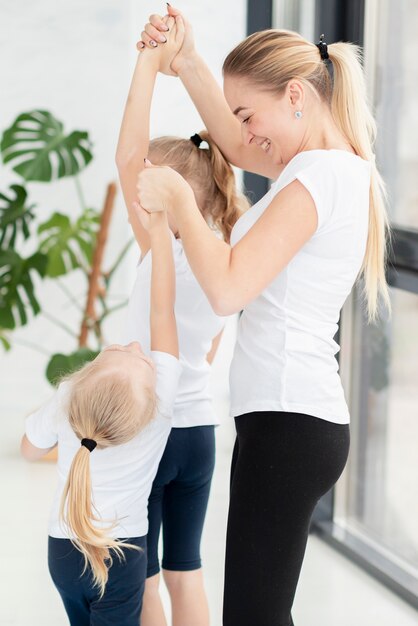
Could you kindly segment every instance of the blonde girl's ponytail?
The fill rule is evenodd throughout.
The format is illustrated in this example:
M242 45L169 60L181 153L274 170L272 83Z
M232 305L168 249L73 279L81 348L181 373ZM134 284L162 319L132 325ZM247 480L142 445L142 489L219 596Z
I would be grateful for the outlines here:
M91 453L87 446L82 444L73 459L62 495L60 510L60 517L74 545L84 556L84 572L90 566L94 585L98 587L100 598L104 593L113 556L124 559L124 549L139 549L138 547L113 538L109 536L117 524L117 520L110 521L100 519L94 509L94 494L92 490L90 466L90 454L95 454L93 443L102 448L123 444L132 439L152 418L155 412L156 400L153 390L145 388L140 405L129 378L121 372L112 372L112 376L105 376L100 367L99 358L66 379L71 386L68 407L69 422L76 436L91 448Z
M225 241L229 243L232 228L243 212L248 209L249 204L246 198L237 191L235 177L233 169L207 131L203 130L199 134L202 140L208 144L209 148L208 155L209 157L214 185L207 193L207 197L204 206L204 213L209 216L213 224L222 234Z
M244 77L253 85L276 95L283 94L289 82L296 78L311 88L331 110L336 125L359 156L371 163L372 171L371 180L368 237L365 255L359 278L363 276L369 321L377 319L379 296L390 310L390 298L385 276L387 250L386 239L390 235L388 218L385 206L385 191L383 182L376 167L373 147L376 133L376 125L368 104L359 48L353 44L340 42L326 46L332 66L333 79L317 45L309 42L296 32L272 29L256 33L248 37L229 53L224 63L223 70L225 75Z
M237 190L234 171L206 130L202 130L198 135L199 139L195 143L190 139L164 136L151 140L149 154L152 162L170 166L180 173L192 186L202 214L208 223L221 233L224 240L229 243L232 227L243 212L248 209L249 205L247 198ZM200 145L200 139L209 146Z
M123 560L124 556L120 542L107 536L112 529L114 524L100 530L93 524L101 521L94 514L92 508L92 498L90 468L90 452L82 445L73 460L64 490L61 503L60 515L73 536L72 542L84 556L83 575L89 565L93 576L93 584L98 587L100 597L103 596L108 578L108 569L112 563L111 550ZM125 545L134 548L135 546Z

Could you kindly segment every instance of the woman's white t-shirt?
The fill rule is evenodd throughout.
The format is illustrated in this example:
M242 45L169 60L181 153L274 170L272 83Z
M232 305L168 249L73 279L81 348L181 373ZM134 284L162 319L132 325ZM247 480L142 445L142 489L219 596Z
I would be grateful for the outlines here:
M117 520L117 524L110 533L111 537L119 538L138 537L146 535L148 530L147 506L150 490L171 429L173 406L176 395L181 366L178 359L167 353L153 351L151 355L156 366L156 393L158 401L158 410L156 416L136 437L124 444L102 449L96 448L90 455L90 464L92 487L92 500L104 527ZM59 509L62 495L72 461L80 446L80 442L71 427L68 420L67 405L71 382L64 382L59 387L52 399L26 419L26 436L33 445L40 448L48 448L58 443L58 486L54 497L49 526L49 535L56 538L69 538L70 536L59 520Z
M177 396L174 404L173 427L189 427L205 425L219 424L213 408L210 387L210 366L206 358L211 348L213 339L221 332L225 323L225 318L217 316L191 270L182 246L182 242L172 235L173 254L176 276L176 292L175 313L179 340L180 360L182 367ZM151 281L151 252L148 252L138 265L135 283L129 301L122 339L123 343L139 341L144 351L148 351L150 346L150 303Z
M255 411L279 411L303 413L337 423L349 423L349 415L335 357L339 347L333 339L337 331L340 311L352 288L364 260L368 231L370 181L371 168L370 163L351 153L340 150L313 150L297 154L286 166L267 194L237 221L231 235L231 244L235 245L250 229L266 209L279 191L296 179L302 183L313 198L318 215L318 228L312 237L259 296L246 306L240 319L236 346L230 372L231 402L231 415L236 416ZM275 250L265 250L272 258Z

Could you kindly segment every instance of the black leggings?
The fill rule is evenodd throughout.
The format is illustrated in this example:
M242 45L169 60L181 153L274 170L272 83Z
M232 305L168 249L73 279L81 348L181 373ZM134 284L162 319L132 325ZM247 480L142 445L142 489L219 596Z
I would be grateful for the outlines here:
M163 528L163 552L162 567L167 570L178 571L189 571L201 568L200 545L215 460L215 441L214 426L198 426L172 429L153 484L148 504L149 528L147 538L148 561L147 578L156 575L160 570L158 552L160 529Z
M236 417L237 437L232 460L230 505L228 518L223 626L292 626L291 610L305 551L311 517L318 499L334 485L345 466L349 448L349 426L337 424L304 414L279 412L255 412Z

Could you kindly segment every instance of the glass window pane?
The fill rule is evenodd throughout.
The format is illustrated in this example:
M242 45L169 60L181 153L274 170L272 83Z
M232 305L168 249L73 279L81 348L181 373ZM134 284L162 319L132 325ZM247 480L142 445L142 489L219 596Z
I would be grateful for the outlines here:
M309 40L313 40L314 35L315 13L315 0L275 0L273 4L273 28L292 30L296 31Z
M418 3L414 0L382 0L379 4L378 23L376 29L378 35L376 72L375 77L375 101L378 130L377 151L379 167L388 187L391 218L397 225L418 228L418 159L418 39L416 35L418 20Z
M387 550L395 560L401 559L413 575L418 575L418 417L417 413L418 395L417 373L418 369L418 295L391 288L393 307L392 319L382 321L379 325L367 327L362 338L361 353L361 365L357 372L362 384L357 411L361 418L357 424L352 445L353 459L350 465L348 506L346 523L348 528L383 550Z

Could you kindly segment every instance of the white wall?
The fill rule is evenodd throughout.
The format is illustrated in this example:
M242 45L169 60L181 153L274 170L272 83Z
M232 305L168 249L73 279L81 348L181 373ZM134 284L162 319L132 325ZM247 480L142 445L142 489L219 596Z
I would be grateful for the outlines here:
M102 204L107 182L116 179L114 156L121 116L136 56L135 43L149 14L165 11L165 3L153 1L109 0L43 0L35 3L24 0L0 0L0 81L1 89L0 112L0 130L7 128L20 112L36 108L46 108L63 121L66 130L88 130L94 144L94 160L80 176L87 203L98 208ZM222 0L179 0L178 5L193 23L197 46L220 81L222 58L245 34L245 0L237 0L227 3ZM24 414L44 400L51 390L43 375L48 357L26 347L15 345L10 353L0 352L0 414L2 419L23 419ZM152 135L175 134L187 136L201 129L202 123L177 78L162 76L158 81L152 115ZM41 220L55 210L75 215L78 211L78 200L73 181L65 179L50 186L32 182L28 185L31 200L37 204ZM40 345L48 353L75 350L75 340L40 316L11 337ZM44 307L77 331L80 316L52 285L43 284L39 291ZM119 191L107 257L108 263L129 235L122 198ZM127 294L132 281L135 256L133 252L118 276L115 289L118 293ZM107 341L118 340L123 315L115 315L106 327ZM10 168L2 166L0 173L0 190L4 192L10 183L19 181ZM81 299L85 288L81 277L74 274L71 284L73 290Z

